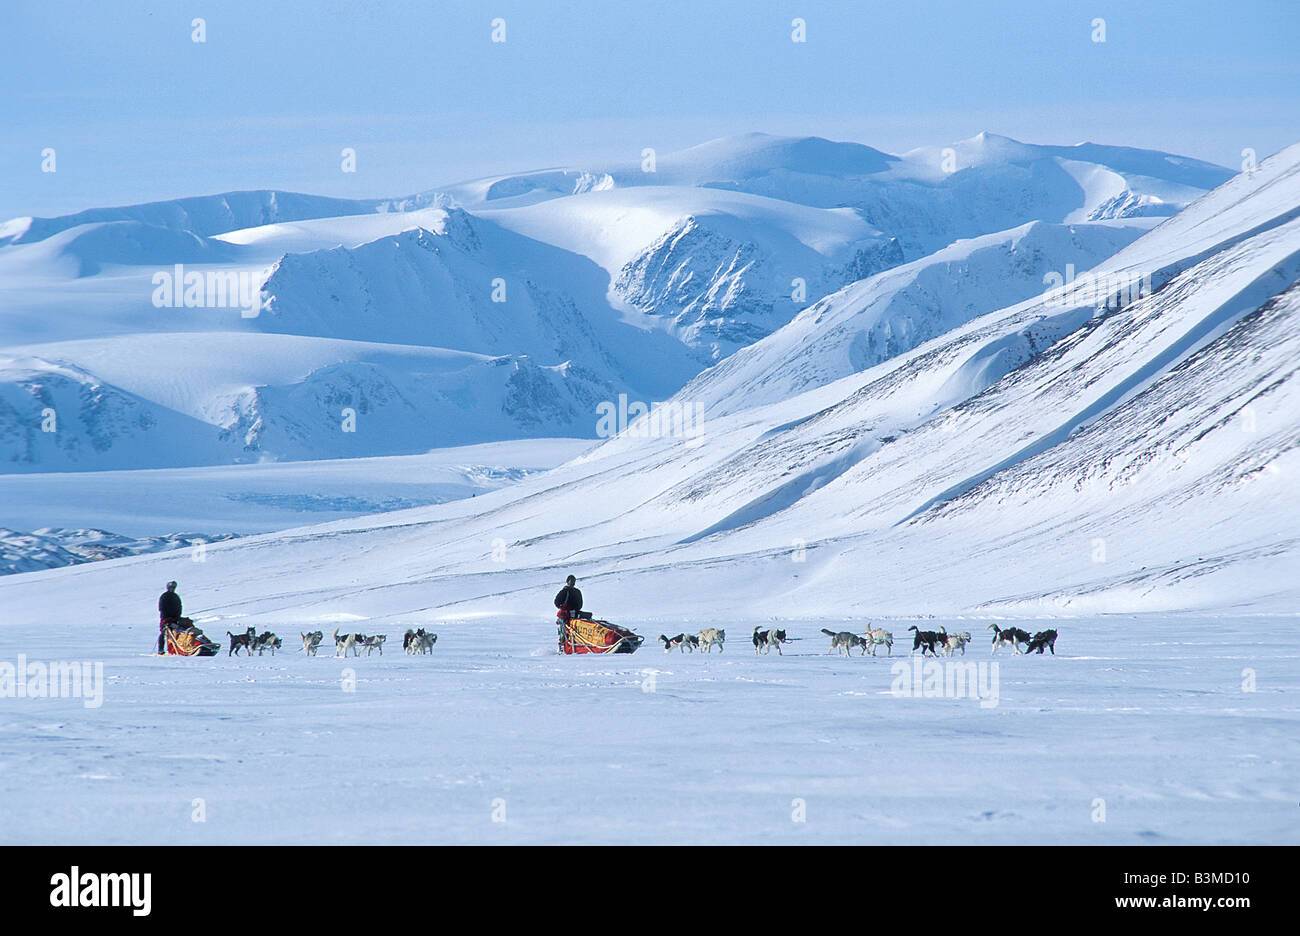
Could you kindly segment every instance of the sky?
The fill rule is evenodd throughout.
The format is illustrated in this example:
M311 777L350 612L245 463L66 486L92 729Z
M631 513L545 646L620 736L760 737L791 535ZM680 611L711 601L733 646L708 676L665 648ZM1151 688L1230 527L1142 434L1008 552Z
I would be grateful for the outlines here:
M921 145L945 145L986 130L1034 143L1096 142L1161 149L1240 169L1243 149L1262 157L1300 139L1300 1L1278 0L1145 2L1090 0L871 3L800 0L456 2L452 0L176 0L99 2L60 0L0 0L0 56L6 71L0 102L0 218L56 215L89 208L241 189L274 188L348 197L395 197L494 173L558 166L585 168L638 160L647 146L662 154L722 136L753 131L855 140L895 154ZM355 151L355 172L343 172L343 149ZM795 18L803 20L806 42L792 42ZM204 19L205 42L194 42L194 18ZM496 19L504 20L505 42L492 41Z

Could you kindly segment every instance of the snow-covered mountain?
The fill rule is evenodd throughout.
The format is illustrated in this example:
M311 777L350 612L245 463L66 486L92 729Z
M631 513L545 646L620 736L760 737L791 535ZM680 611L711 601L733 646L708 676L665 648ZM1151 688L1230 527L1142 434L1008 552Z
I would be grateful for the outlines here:
M190 549L231 538L230 534L209 535L184 533L147 537L129 537L96 529L43 528L27 533L0 528L0 575L11 574L119 558L156 552Z
M137 205L92 209L53 218L23 217L0 223L0 245L38 242L72 228L93 224L128 222L148 227L207 236L268 224L385 211L410 210L439 203L437 195L394 200L365 200L343 199L271 190L261 190L192 197Z
M927 257L860 280L814 303L777 331L741 349L691 382L679 395L713 417L741 408L779 402L799 393L883 363L982 314L1040 294L1055 275L1063 284L1067 273L1090 269L1133 239L1133 228L1106 224L1057 225L1035 222L1018 228L958 242Z
M598 406L624 397L648 403L665 399L710 365L746 349L754 366L778 368L771 391L784 392L860 370L978 315L1034 293L1049 273L1088 267L1227 175L1226 170L1167 154L1094 146L1040 147L986 135L949 147L891 156L858 144L755 135L708 143L643 165L526 173L467 183L400 199L342 200L275 192L243 192L5 222L0 231L0 458L10 471L91 470L410 453L453 444L559 435L596 436ZM817 337L797 362L774 349L811 325ZM832 327L827 311L853 319Z
M658 158L649 172L645 163L558 174L566 180L600 176L606 189L669 185L724 189L770 197L818 208L854 207L868 224L899 239L907 260L917 259L958 239L1009 229L1031 221L1082 222L1127 217L1168 217L1233 174L1227 169L1202 161L1160 152L1087 143L1070 146L1037 146L987 132L947 146L923 147L896 157L857 143L836 142L814 137L791 138L755 133L716 140ZM577 182L566 190L554 170L491 178L448 188L442 195L468 207L548 200L583 190Z

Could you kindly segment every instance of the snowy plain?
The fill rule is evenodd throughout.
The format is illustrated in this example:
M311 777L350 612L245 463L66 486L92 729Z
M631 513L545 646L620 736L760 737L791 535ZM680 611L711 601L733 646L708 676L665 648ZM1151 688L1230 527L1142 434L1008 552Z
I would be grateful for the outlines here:
M393 644L401 620L386 622L391 644L382 658L306 658L287 644L275 658L162 659L142 656L154 634L143 613L126 620L106 610L104 627L78 628L75 638L86 659L103 659L107 681L99 709L61 698L1 706L0 838L6 842L213 843L1082 843L1087 844L1288 843L1300 836L1294 776L1300 744L1300 660L1293 617L1122 616L1051 621L1061 632L1056 656L989 655L985 618L927 619L917 623L975 634L963 662L998 663L997 705L983 708L976 699L896 696L898 662L911 673L906 642L889 657L831 657L815 622L792 622L784 656L755 654L748 642L749 621L728 621L728 645L722 654L666 654L649 645L630 657L558 657L547 617L445 620L433 656L404 657ZM52 623L2 644L36 657L68 658L69 630ZM240 629L238 604L204 618L209 634ZM624 620L648 635L706 622L645 618ZM343 613L316 620L328 635ZM905 637L903 619L879 622ZM1255 671L1254 692L1243 689L1247 669Z

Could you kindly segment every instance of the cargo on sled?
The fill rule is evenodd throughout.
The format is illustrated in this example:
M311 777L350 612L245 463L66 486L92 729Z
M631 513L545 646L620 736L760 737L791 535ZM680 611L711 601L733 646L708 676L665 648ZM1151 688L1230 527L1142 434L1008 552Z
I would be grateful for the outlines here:
M632 653L641 646L644 638L628 630L604 620L594 619L589 612L561 612L556 616L560 650L566 654L597 653Z
M192 620L183 617L163 623L165 654L170 655L197 656L215 656L221 645L211 641L194 625Z

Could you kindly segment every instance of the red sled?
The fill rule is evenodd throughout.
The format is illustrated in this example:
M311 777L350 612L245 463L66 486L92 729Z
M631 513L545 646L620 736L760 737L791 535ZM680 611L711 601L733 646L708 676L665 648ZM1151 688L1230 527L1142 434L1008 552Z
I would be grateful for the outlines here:
M160 625L164 633L165 651L166 655L197 656L215 656L221 645L209 641L199 628L193 625L193 621L187 618L167 620Z
M604 653L631 653L640 647L644 639L629 630L617 626L607 621L579 615L570 618L562 613L557 618L560 651L566 654Z

